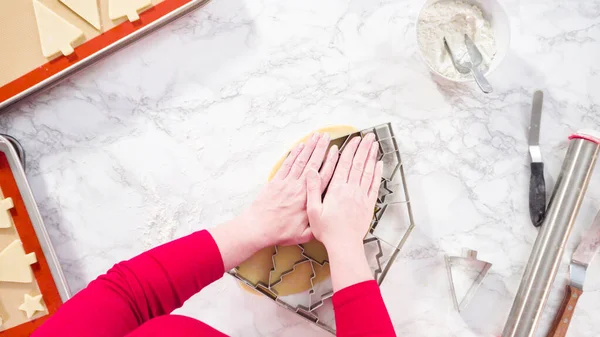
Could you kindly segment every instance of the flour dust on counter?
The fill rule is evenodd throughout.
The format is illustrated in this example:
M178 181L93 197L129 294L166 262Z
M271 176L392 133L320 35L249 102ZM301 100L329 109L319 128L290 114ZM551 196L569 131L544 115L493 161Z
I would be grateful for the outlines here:
M149 218L144 226L141 226L142 234L142 242L145 249L150 249L174 239L175 232L177 228L177 223L169 207L161 204L157 204L151 209Z
M141 241L143 249L150 249L175 239L177 229L182 225L191 232L194 224L198 221L193 215L198 214L200 210L193 203L185 202L183 200L168 198L174 194L171 188L161 185L150 179L142 179L141 185L144 191L148 194L142 203L148 208L143 223L138 225L137 229L141 234Z

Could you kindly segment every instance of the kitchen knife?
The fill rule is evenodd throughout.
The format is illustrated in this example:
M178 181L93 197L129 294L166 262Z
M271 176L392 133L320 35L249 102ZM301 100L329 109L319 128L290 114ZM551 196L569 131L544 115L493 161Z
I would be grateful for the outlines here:
M533 98L530 127L529 128L529 151L531 159L530 169L531 171L529 193L529 208L531 220L534 226L539 227L544 220L546 208L546 189L544 175L544 165L542 161L542 157L539 145L540 126L543 100L543 91L535 91Z
M600 245L600 212L598 212L590 228L584 234L582 239L572 257L570 265L570 283L567 287L565 296L557 314L551 330L547 337L565 337L574 312L576 304L583 292L583 287L587 269Z

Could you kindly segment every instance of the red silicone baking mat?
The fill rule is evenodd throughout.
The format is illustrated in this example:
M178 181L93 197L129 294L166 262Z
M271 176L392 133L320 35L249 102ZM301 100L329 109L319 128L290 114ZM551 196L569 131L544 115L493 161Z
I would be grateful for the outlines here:
M17 337L28 336L52 314L57 310L63 302L61 298L47 260L39 241L31 219L28 213L25 203L14 176L5 153L0 152L0 185L2 198L11 198L14 205L10 212L14 226L0 229L0 250L4 249L7 244L15 240L20 240L26 253L35 253L37 262L31 265L35 279L33 283L0 282L0 289L2 300L0 304L0 315L3 320L3 325L0 329L0 337ZM42 304L47 311L36 313L30 320L18 307L23 301L24 294L37 295L42 294Z

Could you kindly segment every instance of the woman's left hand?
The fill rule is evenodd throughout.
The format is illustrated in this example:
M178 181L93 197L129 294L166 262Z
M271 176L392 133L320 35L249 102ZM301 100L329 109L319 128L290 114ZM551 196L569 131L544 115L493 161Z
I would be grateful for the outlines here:
M333 146L327 155L330 138L329 134L314 133L305 144L301 143L294 147L272 180L268 182L257 198L243 216L248 217L249 223L257 230L260 237L264 238L264 246L275 245L288 245L304 243L312 239L313 235L308 224L308 219L306 211L307 198L306 183L306 173L310 170L320 170L321 184L323 190L327 187L332 176L339 156L337 146Z

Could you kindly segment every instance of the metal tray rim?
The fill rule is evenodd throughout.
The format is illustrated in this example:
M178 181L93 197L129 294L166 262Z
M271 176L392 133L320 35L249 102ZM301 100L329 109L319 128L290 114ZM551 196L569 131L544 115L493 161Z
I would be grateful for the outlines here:
M67 282L59 262L55 251L51 243L50 238L43 223L43 221L24 171L17 154L10 142L4 137L0 135L0 152L3 152L7 157L8 162L24 202L26 208L42 250L46 258L52 276L60 296L63 302L67 301L72 296Z

